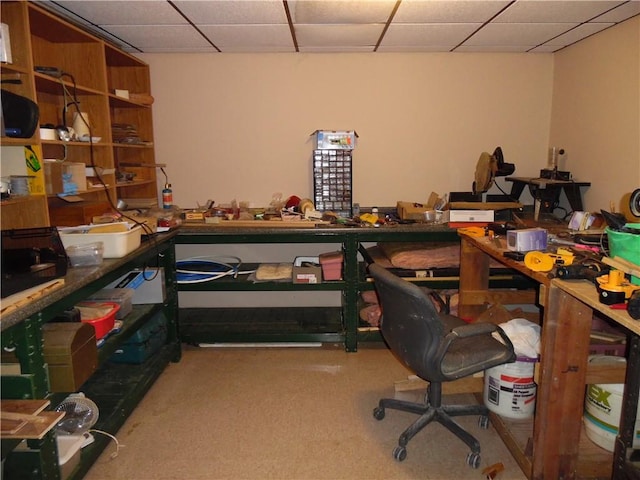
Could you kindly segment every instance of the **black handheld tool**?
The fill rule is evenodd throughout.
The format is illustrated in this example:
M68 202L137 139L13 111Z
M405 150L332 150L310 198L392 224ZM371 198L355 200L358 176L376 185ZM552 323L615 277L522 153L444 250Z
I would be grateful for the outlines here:
M576 279L586 279L594 282L597 277L605 273L608 269L606 271L600 270L593 266L590 266L577 264L573 265L558 266L556 272L557 277L565 280Z

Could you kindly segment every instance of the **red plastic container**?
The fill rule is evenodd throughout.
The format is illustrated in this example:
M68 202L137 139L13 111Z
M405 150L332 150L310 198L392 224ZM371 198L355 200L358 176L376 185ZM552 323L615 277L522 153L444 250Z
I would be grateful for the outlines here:
M96 332L96 341L106 336L114 327L116 314L120 308L119 303L109 302L81 302L75 306L80 309L82 322L91 324L94 328ZM100 316L91 316L96 314L94 309L99 309L101 314Z
M343 252L332 252L320 254L319 259L322 269L323 279L328 281L333 280L341 280L342 278Z

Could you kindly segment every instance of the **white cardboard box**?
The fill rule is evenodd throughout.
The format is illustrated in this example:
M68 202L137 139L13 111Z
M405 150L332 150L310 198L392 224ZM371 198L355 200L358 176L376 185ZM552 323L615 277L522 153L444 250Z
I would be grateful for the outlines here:
M443 222L494 222L494 210L446 210L443 214Z

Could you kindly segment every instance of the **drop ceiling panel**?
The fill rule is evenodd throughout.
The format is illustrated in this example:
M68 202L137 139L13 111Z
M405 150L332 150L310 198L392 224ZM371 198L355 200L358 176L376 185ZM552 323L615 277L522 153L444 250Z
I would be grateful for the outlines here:
M640 13L640 0L309 0L114 0L106 1L42 0L36 2L59 13L127 51L136 52L258 52L429 51L554 52Z
M435 0L431 1L417 0L403 0L398 9L396 14L393 19L394 23L423 23L427 24L436 23L483 23L489 20L509 4L509 1L494 1L470 0L450 1Z
M151 48L159 49L160 48L206 48L210 46L209 44L198 32L188 25L122 25L120 26L111 26L109 30L117 37L125 39L128 42L144 50Z
M293 22L297 24L347 24L351 23L358 24L386 23L393 10L396 2L387 0L368 1L364 0L292 0L288 2Z
M120 0L102 1L98 0L90 1L59 1L53 2L78 15L88 21L96 25L167 25L186 24L188 23L167 1L147 0L128 1Z
M532 0L522 1L515 2L515 3L499 15L494 21L500 23L575 23L585 22L603 13L620 5L625 2L619 1L607 1L597 0L577 1Z
M231 49L235 51L246 51L253 47L276 51L295 51L289 28L287 24L279 24L277 25L203 25L199 27L202 32L206 36L219 48L224 51Z
M326 46L330 47L343 46L347 47L360 46L372 46L371 52L382 32L384 25L362 25L358 24L348 25L315 25L303 24L295 26L296 36L300 45L307 47L317 47Z
M579 24L553 23L533 23L527 24L523 23L503 24L492 23L487 25L465 42L465 45L472 46L527 46L534 47L544 43L550 39L555 37L572 28L576 27Z
M451 50L463 41L476 30L482 26L482 24L471 24L467 23L457 24L438 23L440 24L392 24L387 31L381 44L381 47L423 47L427 46L446 47L445 51Z
M287 24L287 19L282 0L254 0L234 1L230 0L208 1L192 1L174 0L174 5L195 24L203 25L264 24Z

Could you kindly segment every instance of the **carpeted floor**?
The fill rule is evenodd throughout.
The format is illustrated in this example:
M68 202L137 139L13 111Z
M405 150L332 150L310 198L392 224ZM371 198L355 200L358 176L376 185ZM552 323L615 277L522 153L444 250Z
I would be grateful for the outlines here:
M500 462L506 467L497 480L522 480L526 478L492 427L484 431L477 426L477 417L460 419L460 423L480 440L482 447L482 465L476 471L465 464L468 447L437 424L430 425L409 443L406 461L398 462L391 457L398 436L414 419L415 415L389 410L381 422L373 418L372 411L381 396L395 396L394 381L406 379L410 373L384 348L362 348L355 354L332 348L201 348L185 346L181 362L168 367L117 435L122 447L117 457L110 458L116 447L112 442L86 476L86 480L251 479L412 479L428 480L447 479L485 479L481 472L484 467ZM397 394L418 399L424 391Z

